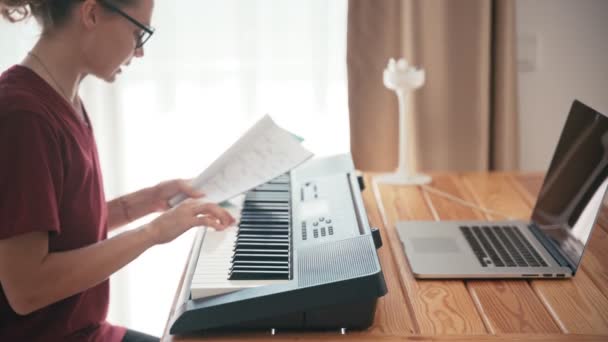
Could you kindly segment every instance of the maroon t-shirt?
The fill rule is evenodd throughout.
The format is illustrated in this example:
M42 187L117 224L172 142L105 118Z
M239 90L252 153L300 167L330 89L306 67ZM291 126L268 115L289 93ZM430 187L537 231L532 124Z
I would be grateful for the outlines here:
M47 83L30 69L22 66L13 66L0 76L0 240L35 231L49 232L49 253L71 250L84 247L105 239L107 235L107 210L96 145L88 117L86 124L77 118L71 106ZM125 328L110 325L106 320L109 301L109 282L107 279L94 287L24 316L15 313L7 301L4 291L0 286L0 341L120 341L124 335Z

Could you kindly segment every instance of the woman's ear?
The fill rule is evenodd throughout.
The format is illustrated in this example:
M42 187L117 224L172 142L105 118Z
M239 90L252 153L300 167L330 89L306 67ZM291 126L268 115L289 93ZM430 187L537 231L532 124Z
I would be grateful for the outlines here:
M78 10L80 17L81 22L86 29L90 29L96 26L99 20L101 13L101 9L99 5L96 0L84 0Z

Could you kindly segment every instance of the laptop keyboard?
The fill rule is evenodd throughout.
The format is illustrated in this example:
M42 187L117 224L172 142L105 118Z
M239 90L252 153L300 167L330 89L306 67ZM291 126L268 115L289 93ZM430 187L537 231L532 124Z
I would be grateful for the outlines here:
M460 226L461 231L483 267L493 266L498 267L546 267L546 263L532 245L517 227L509 226Z

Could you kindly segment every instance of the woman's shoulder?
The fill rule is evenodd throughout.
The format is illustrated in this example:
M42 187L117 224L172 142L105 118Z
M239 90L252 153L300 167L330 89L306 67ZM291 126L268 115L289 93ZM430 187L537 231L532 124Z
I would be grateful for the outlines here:
M14 121L30 121L53 126L55 124L50 113L49 103L41 91L39 81L34 76L32 71L22 66L16 65L3 72L0 76L0 120L5 122Z

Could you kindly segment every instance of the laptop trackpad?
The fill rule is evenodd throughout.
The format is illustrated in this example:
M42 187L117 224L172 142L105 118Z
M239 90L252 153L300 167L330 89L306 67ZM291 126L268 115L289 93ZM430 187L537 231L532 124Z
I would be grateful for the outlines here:
M434 254L441 253L456 253L460 251L457 245L455 240L451 238L430 238L412 238L410 239L412 243L415 253L430 253Z

